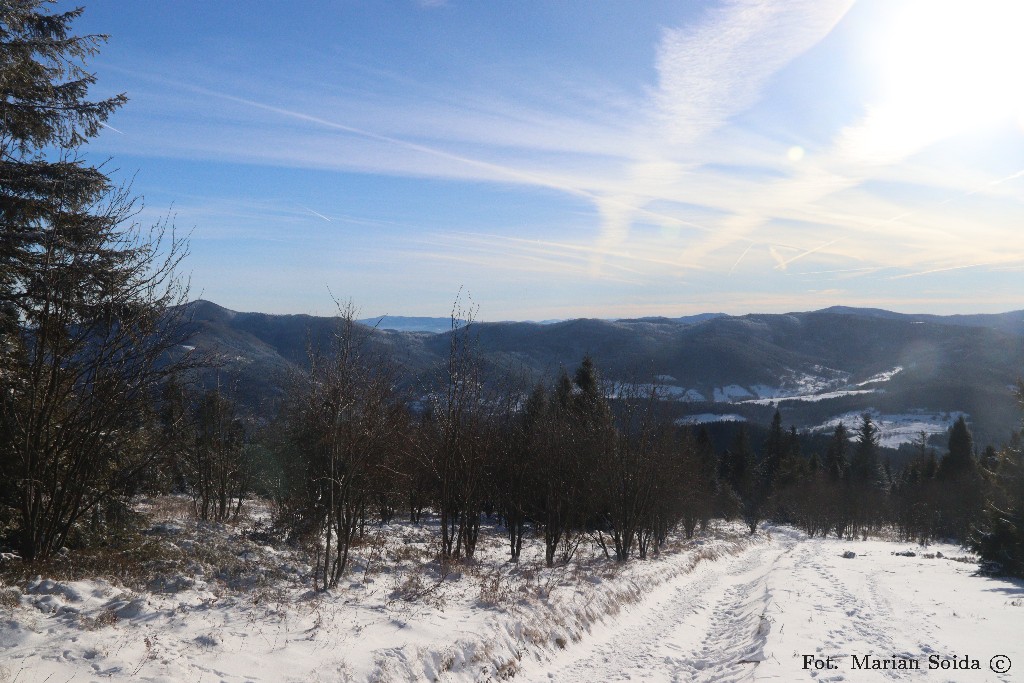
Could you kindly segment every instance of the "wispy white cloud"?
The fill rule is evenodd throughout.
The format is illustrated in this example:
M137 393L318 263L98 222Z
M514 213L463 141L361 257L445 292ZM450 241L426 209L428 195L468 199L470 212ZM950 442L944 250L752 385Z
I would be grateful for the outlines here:
M664 29L656 49L656 78L642 99L628 100L620 91L604 102L605 84L574 81L575 88L593 90L593 97L566 95L518 99L500 83L526 80L519 74L462 90L422 85L395 73L387 90L304 79L300 86L271 78L247 84L222 73L192 82L148 76L156 87L140 94L156 114L131 142L112 136L103 143L137 153L140 145L158 155L437 179L453 179L549 190L593 207L593 232L586 240L519 241L483 224L474 237L449 231L422 247L424 261L454 259L505 274L520 270L598 281L679 283L696 273L725 276L739 288L750 274L792 282L813 277L910 278L925 274L972 268L1009 268L1024 252L1016 227L1005 220L983 221L984 212L968 202L984 198L992 212L1021 211L1024 170L1006 174L929 158L925 152L950 133L949 126L914 125L915 109L884 102L850 114L845 124L818 138L798 141L807 152L800 158L787 154L794 142L745 125L739 118L758 106L782 72L826 37L851 7L853 0L728 0L685 25ZM222 207L217 214L231 230L243 231L249 218L294 221L371 224L374 219L344 215L342 206L320 205L318 196L311 205ZM414 249L402 254L412 264ZM807 270L794 273L794 261Z
M659 142L654 157L628 166L626 185L634 192L630 200L609 208L604 201L598 203L603 221L601 243L607 247L623 244L636 213L629 208L642 205L645 200L668 196L683 182L683 172L699 165L691 146L758 101L769 81L779 70L825 37L852 5L852 0L803 0L781 3L764 0L732 0L709 12L695 25L665 30L657 52L658 87L651 95L653 104L651 137ZM686 260L695 261L706 255L709 249L693 251ZM714 249L723 246L721 240L711 240ZM599 270L601 262L595 260L594 269Z
M853 4L853 0L793 0L783 3L767 0L730 0L707 14L697 25L666 30L658 52L659 87L654 96L669 142L686 145L719 127L730 118L755 103L772 77L783 67L824 38Z
M889 279L896 280L923 276L932 274L990 266L1004 266L1008 264L1015 264L1019 263L1021 259L1015 255L1008 258L984 263L977 263L961 264L937 268L891 276Z

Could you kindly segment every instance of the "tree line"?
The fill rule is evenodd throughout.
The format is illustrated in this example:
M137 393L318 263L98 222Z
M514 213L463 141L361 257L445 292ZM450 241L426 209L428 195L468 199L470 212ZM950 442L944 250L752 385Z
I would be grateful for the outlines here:
M924 543L945 538L971 544L1013 569L1021 455L1020 440L978 455L966 420L961 416L949 430L947 450L941 457L922 434L915 459L894 472L880 447L879 431L869 413L852 430L838 423L823 449L810 449L795 427L785 428L779 410L759 444L742 423L726 448L717 450L706 427L676 425L657 385L605 383L591 358L534 386L485 377L473 332L472 313L453 311L449 356L428 396L414 397L399 387L395 367L368 343L373 330L357 323L351 303L341 307L334 331L323 344L309 348L309 370L293 374L277 419L260 430L248 430L220 387L193 401L191 413L173 432L187 444L171 464L178 490L191 492L198 518L222 520L236 513L244 498L256 492L275 501L281 535L308 548L315 557L319 585L337 585L368 525L389 523L399 517L420 524L428 511L436 523L438 556L444 561L474 557L482 523L489 520L506 533L509 560L518 561L525 541L542 544L546 565L569 561L580 543L594 543L617 562L657 554L674 528L691 537L715 518L741 519L753 534L763 521L795 525L811 535L857 538L892 528L902 539ZM170 402L164 404L164 425L181 412Z

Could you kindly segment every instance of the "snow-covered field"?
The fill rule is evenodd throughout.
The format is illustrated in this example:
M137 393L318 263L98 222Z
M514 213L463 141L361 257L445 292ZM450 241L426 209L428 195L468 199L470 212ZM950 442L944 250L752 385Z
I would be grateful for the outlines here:
M879 432L880 445L894 448L904 443L912 443L919 440L922 432L928 437L947 433L950 427L962 416L967 417L967 414L960 411L940 412L929 412L923 411L899 414L881 413L874 409L866 411L855 411L834 417L812 428L811 431L832 432L841 421L852 434L860 424L864 412L870 414Z
M675 424L680 425L693 425L717 422L745 422L746 418L737 414L701 413L682 417L675 420Z
M739 401L741 403L756 404L754 405L778 406L785 402L814 402L823 401L851 396L876 393L875 389L857 389L855 390L846 389L805 395L754 399Z
M313 593L303 579L307 569L291 552L262 545L240 527L201 527L185 522L157 527L190 558L204 556L194 542L222 543L242 564L220 576L203 561L146 589L130 589L98 579L75 581L32 580L23 592L0 587L0 681L322 681L492 680L561 681L906 680L1015 681L1024 673L1024 582L973 576L975 564L953 560L964 552L952 546L913 547L890 542L810 539L787 528L768 529L748 538L738 527L722 523L711 535L689 542L676 538L659 558L616 565L585 541L570 564L550 569L542 567L540 542L533 539L518 566L505 562L501 537L491 530L478 559L441 570L433 560L430 529L401 524L376 529L359 551L357 566L340 588L327 594ZM920 671L855 670L853 656L919 663ZM979 662L980 670L929 669L931 655L935 662ZM1013 668L1000 675L989 667L996 655L1005 655ZM914 556L892 554L910 549Z

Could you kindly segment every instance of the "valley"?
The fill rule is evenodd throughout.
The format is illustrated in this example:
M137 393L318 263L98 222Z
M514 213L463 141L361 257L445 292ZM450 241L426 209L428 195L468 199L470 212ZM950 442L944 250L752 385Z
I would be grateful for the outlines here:
M850 427L863 412L870 412L883 427L884 445L894 448L915 441L923 430L929 436L941 435L962 414L967 416L979 444L1002 444L1018 422L1013 396L1014 384L1024 370L1024 317L1019 311L1000 315L950 316L896 314L884 311L838 307L805 313L735 316L715 314L677 319L602 320L580 319L546 323L510 322L473 322L472 334L490 380L529 388L535 381L550 382L562 368L573 369L586 354L593 358L612 397L620 386L655 391L670 406L671 417L683 424L734 420L766 425L778 407L786 423L806 432L824 432L841 420ZM305 367L307 344L325 342L333 325L332 318L233 312L205 300L188 304L193 347L215 359L219 368L205 372L207 386L220 377L233 381L240 401L256 417L269 419L289 373ZM438 386L438 369L447 355L450 332L422 331L406 319L403 330L366 327L367 345L398 368L399 376L413 400L428 394ZM444 319L429 318L419 326L436 330Z

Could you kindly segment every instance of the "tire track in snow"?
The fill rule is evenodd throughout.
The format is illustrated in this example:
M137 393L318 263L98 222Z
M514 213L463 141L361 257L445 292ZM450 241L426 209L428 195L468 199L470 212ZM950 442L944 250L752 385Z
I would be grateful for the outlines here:
M878 554L890 555L888 548L880 549L878 543L870 543L868 552L858 552L855 559L842 559L840 553L849 546L843 541L805 538L772 575L768 585L777 587L778 601L770 606L768 614L778 625L765 647L769 661L756 674L766 680L791 680L808 677L821 683L870 680L918 680L930 673L922 670L860 670L853 667L852 655L889 659L893 657L921 662L922 669L926 668L925 658L932 654L956 653L933 622L934 613L914 590L911 571L906 571ZM828 670L806 669L803 656L814 652L823 660L830 656L839 668ZM940 680L951 680L942 671Z
M797 565L801 583L813 587L816 592L815 604L818 611L828 619L829 626L824 634L824 639L817 651L846 658L854 654L862 655L869 653L883 657L893 656L913 659L923 654L951 650L938 641L926 620L919 620L902 605L898 610L889 598L883 595L873 571L865 572L862 586L847 585L836 572L831 569L812 543L801 548L803 561ZM917 672L895 671L874 672L881 677L895 680L910 679L921 674ZM838 673L820 680L845 680L846 674ZM870 555L859 555L857 559L866 560Z
M741 566L728 572L731 577L750 579L730 587L718 602L710 619L711 627L704 639L698 657L684 657L673 677L672 681L704 683L735 681L748 678L754 673L759 663L765 659L764 647L771 629L771 620L766 615L773 594L768 579L780 561L796 548L796 539L783 535L757 555L753 555Z
M731 681L749 673L763 657L762 650L770 624L762 617L770 597L766 583L767 576L781 556L793 548L795 540L783 537L751 547L739 555L701 563L691 573L675 578L647 599L604 625L605 631L586 639L545 664L536 664L522 671L523 680L581 682L634 680L653 681Z

